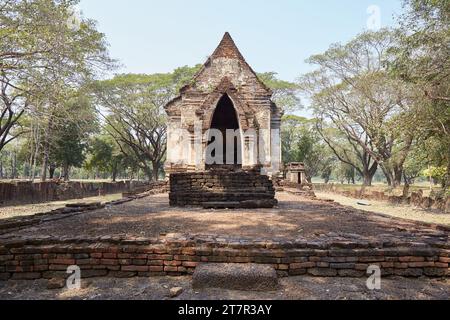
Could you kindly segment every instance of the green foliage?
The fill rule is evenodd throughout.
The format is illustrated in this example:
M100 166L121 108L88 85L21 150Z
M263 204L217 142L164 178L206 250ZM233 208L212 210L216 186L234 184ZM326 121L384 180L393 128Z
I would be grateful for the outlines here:
M166 149L167 130L166 126L167 116L164 107L178 94L180 89L187 84L198 71L201 66L177 68L173 73L145 75L141 74L127 74L117 75L112 79L95 83L92 88L98 106L98 110L104 120L106 130L118 145L123 155L128 159L134 159L137 164L147 175L151 179L157 180L165 157Z
M444 167L430 167L422 172L422 175L425 177L432 178L438 181L442 182L446 176L447 174L447 169Z
M277 105L280 108L287 113L291 113L295 111L298 111L302 108L300 99L298 95L298 85L287 81L281 80L277 78L277 73L273 72L269 72L265 73L259 73L258 78L269 88L273 91L273 95L272 99Z
M77 167L81 167L85 158L84 156L84 152L86 145L83 140L84 132L80 131L80 127L75 124L71 122L67 122L66 124L61 126L56 133L56 137L52 154L52 159L60 166L68 168L72 166Z
M283 117L282 122L282 153L284 163L296 162L300 162L304 163L308 174L311 178L321 174L328 179L329 179L335 159L331 152L322 142L315 129L315 120L311 120L301 117L293 115L288 115Z

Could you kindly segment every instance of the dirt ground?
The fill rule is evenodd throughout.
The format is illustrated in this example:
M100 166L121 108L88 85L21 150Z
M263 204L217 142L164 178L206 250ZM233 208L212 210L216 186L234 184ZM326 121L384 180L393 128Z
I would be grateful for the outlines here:
M175 233L187 233L193 235L212 235L232 237L238 237L244 239L273 239L314 238L331 233L349 234L373 237L389 234L397 236L409 236L426 232L425 228L414 223L386 218L329 202L305 199L298 196L280 192L277 196L280 202L279 207L273 209L249 210L204 210L197 208L170 208L167 194L155 195L121 205L115 206L78 215L61 220L30 227L17 231L8 236L30 235L73 236L97 236L120 235L142 237L157 237L162 234Z
M71 203L86 203L103 202L101 203L117 200L122 198L122 194L112 194L110 195L78 199L63 201L59 201L36 204L21 205L0 207L0 219L6 219L14 217L35 215L34 214L49 212L56 209L62 208Z
M370 206L362 206L357 204L358 200L335 194L326 192L316 192L317 196L322 199L331 199L343 205L353 207L364 211L385 214L393 217L431 223L441 224L450 226L450 214L439 213L410 206L404 205L395 205L380 201L375 201L371 200L366 202L370 203Z
M102 278L83 280L82 289L78 290L59 289L55 290L48 290L46 280L0 282L0 300L155 300L168 300L170 288L183 287L183 293L175 299L181 300L318 300L450 300L450 279L444 280L394 278L382 279L381 290L373 291L367 289L365 279L296 277L280 279L280 290L272 292L250 292L215 289L193 290L190 277L157 277L150 278L114 279Z

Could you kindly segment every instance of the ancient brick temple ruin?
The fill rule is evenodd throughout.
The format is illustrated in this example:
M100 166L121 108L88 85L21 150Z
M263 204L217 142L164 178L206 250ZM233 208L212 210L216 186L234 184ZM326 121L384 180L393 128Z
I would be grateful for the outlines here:
M273 206L276 202L274 198L274 190L271 178L279 174L281 161L280 132L282 112L271 99L273 92L262 83L239 51L230 35L226 33L218 47L188 85L181 89L181 94L167 105L165 109L169 117L168 132L168 149L166 165L166 172L171 176L171 205L199 205L208 206L214 203L228 207L242 205L262 207Z

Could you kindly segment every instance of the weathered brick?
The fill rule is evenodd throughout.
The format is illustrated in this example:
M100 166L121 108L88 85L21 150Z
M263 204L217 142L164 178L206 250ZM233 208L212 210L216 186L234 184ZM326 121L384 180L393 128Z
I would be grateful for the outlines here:
M66 271L68 269L69 265L49 265L49 270L52 271Z
M89 259L90 257L90 255L85 253L80 253L78 254L74 254L74 259Z
M446 263L450 263L450 257L440 257L439 260L439 262Z
M182 262L180 261L164 261L164 266L181 266L182 264Z
M50 259L49 262L49 264L62 265L68 266L75 265L76 261L75 259Z
M403 263L397 262L399 263L394 263L394 267L397 269L407 269L408 267L408 263Z
M307 270L307 273L313 276L328 277L333 277L337 276L338 273L337 270L328 268L312 268Z
M23 273L15 273L12 275L12 279L17 280L31 280L40 279L41 277L41 273L33 272L27 272Z
M435 263L433 262L410 262L409 264L408 262L408 267L413 268L417 268L430 267L434 267L435 265Z
M402 262L424 262L425 260L425 258L423 257L404 256L403 257L399 257L399 261Z
M178 272L178 267L174 266L165 266L164 269L165 272Z
M342 270L338 270L338 275L341 277L353 277L357 278L360 277L364 277L366 274L366 272L360 270L350 269L340 269Z
M409 268L405 269L395 269L395 275L409 277L419 277L423 275L423 269L417 268L416 269L412 268Z
M335 269L353 269L355 268L355 264L353 263L331 263L330 266L330 268Z
M296 263L290 264L289 268L294 270L297 269L305 269L312 268L316 267L316 263L314 262L306 262L302 263Z
M149 266L136 266L132 265L130 266L123 266L121 267L121 271L132 272L145 272L149 271Z
M358 261L361 262L365 263L366 262L370 263L373 262L383 262L385 261L385 257L379 256L375 256L377 257L359 257Z
M449 264L447 263L436 262L435 265L435 267L440 268L448 268L449 266Z
M149 256L148 254L148 259L151 260L161 260L170 261L174 259L174 257L173 255L155 254L150 254Z
M83 270L81 273L81 277L83 278L87 278L102 277L107 275L108 274L108 270Z
M184 248L183 247L182 252L183 255L192 256L196 255L197 250L194 248Z
M162 266L150 266L149 269L150 272L160 272L164 271L164 267Z
M289 269L288 274L292 276L306 275L305 274L307 273L307 269Z
M147 259L132 259L132 264L135 265L147 265Z
M433 277L443 277L449 274L447 269L441 268L424 268L424 273L426 276Z
M108 266L112 266L119 265L119 261L116 259L101 259L100 264Z
M330 267L330 263L326 262L318 262L316 263L318 268L328 268Z
M183 263L182 261L182 266L189 268L195 268L197 267L199 263L198 262L184 261Z
M33 271L38 272L42 272L47 271L49 270L49 266L47 265L36 265L33 267Z
M276 269L279 270L289 270L290 266L287 264L278 264L277 266L276 264Z

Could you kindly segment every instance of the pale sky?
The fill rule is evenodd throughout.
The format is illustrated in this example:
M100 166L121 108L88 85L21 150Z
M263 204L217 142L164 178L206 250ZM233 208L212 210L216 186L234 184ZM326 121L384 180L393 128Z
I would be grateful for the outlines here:
M394 16L402 13L402 0L243 0L126 0L81 0L79 7L83 15L98 21L98 29L105 34L110 45L111 56L119 60L124 66L119 73L165 73L185 65L191 66L204 62L217 46L225 32L229 31L249 64L258 72L276 71L281 79L292 81L312 68L304 61L312 55L323 52L334 42L346 42L359 33L367 29L367 22L371 16L368 12L369 7L376 5L380 9L381 27L391 26L395 24Z
M279 0L275 1L257 0L229 0L225 1L211 0L81 0L80 8L84 16L98 20L98 30L105 33L110 44L111 55L121 61L126 66L120 72L146 73L169 72L179 66L203 63L208 55L212 53L226 31L229 31L249 64L258 72L275 71L281 78L292 81L309 68L305 61L310 55L324 52L333 42L344 42L366 29L369 16L367 9L372 5L376 5L381 9L381 26L391 26L394 22L393 15L402 12L401 0Z

